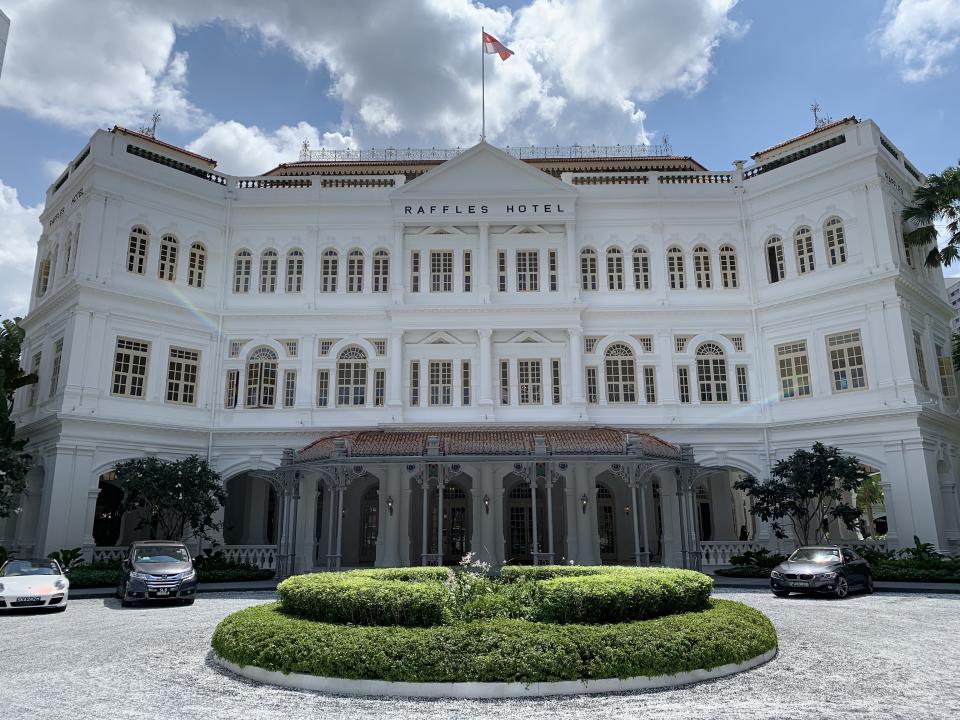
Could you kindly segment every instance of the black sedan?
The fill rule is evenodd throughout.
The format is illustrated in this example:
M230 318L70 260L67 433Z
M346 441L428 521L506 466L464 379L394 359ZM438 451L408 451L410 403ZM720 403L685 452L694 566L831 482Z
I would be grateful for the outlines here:
M770 573L770 586L774 596L784 597L793 592L830 594L843 599L854 589L861 589L870 594L874 589L869 563L850 549L831 546L808 546L796 549L785 562L778 564Z

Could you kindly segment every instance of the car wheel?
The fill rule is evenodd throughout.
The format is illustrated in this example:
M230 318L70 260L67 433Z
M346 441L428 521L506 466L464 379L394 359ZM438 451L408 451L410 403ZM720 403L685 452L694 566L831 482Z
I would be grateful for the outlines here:
M865 592L868 594L873 594L875 590L872 574L868 572L866 575L865 588Z
M789 590L772 590L773 595L779 598L783 598L789 596L791 591Z
M121 607L128 608L133 605L132 601L126 599L126 585L124 584L118 587L118 596L120 600Z
M845 598L849 593L849 584L846 578L841 575L837 579L836 586L834 592L835 596L840 599Z

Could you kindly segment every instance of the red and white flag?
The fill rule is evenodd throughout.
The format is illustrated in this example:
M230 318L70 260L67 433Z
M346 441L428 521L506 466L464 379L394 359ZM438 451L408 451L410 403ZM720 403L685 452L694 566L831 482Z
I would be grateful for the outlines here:
M482 32L483 47L486 54L498 54L501 58L504 61L514 54L514 52L501 43L499 40L486 32Z

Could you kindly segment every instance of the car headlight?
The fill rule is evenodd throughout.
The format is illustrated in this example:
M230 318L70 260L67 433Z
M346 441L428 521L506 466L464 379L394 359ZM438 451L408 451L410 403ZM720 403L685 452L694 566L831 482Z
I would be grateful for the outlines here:
M130 574L130 578L133 579L144 580L148 580L153 577L149 574L137 571L132 571Z
M824 579L824 580L836 578L837 574L836 572L827 572L825 573L820 573L818 576L819 579Z
M776 570L771 570L770 576L773 578L782 579L783 577L782 573Z
M180 576L181 581L186 580L191 580L195 578L196 574L195 570L192 570L181 573Z
M65 589L68 585L68 581L62 578L55 581L54 586L58 589Z

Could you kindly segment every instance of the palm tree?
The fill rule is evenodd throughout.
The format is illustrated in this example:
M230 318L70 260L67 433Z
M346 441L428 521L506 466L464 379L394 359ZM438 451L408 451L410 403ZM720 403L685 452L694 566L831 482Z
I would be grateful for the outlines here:
M903 235L908 244L918 246L932 246L926 257L925 264L929 267L949 266L956 261L960 261L960 167L952 166L940 173L927 176L926 182L914 191L913 204L905 208L902 213L902 220L905 225L914 228ZM941 248L937 246L938 234L934 223L941 219L947 221L948 242Z

